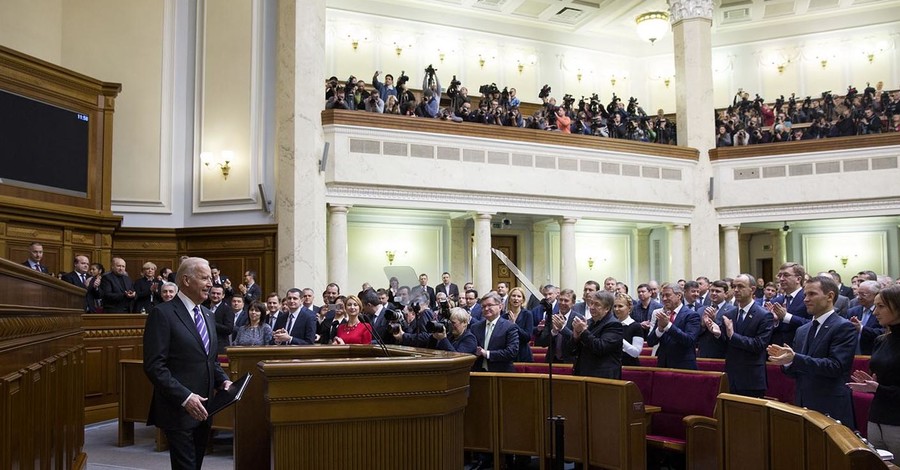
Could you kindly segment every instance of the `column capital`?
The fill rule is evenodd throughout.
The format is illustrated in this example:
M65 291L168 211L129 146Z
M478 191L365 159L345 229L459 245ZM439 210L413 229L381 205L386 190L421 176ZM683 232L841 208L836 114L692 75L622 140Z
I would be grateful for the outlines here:
M478 220L491 220L494 214L493 213L485 212L477 212L473 214L473 219Z
M705 19L712 20L713 14L713 0L669 0L670 20L673 25L684 20L691 19Z
M328 205L328 209L329 213L341 213L339 212L347 213L352 206L353 205L333 204L329 203Z
M682 231L686 229L686 225L684 224L673 224L667 227L670 231L673 230Z
M580 218L574 217L559 217L557 220L560 226L565 225L575 225L579 219Z
M740 224L730 224L726 225L722 225L722 229L725 231L735 231L739 230L740 226Z

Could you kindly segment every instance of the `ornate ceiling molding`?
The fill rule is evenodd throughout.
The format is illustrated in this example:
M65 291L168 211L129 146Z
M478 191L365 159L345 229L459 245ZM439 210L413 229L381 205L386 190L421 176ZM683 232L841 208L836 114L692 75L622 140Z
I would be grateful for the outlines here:
M673 25L686 19L700 18L705 19L712 20L713 14L713 0L682 0L678 1L670 0L670 20Z
M900 197L891 198L836 201L824 201L816 203L788 204L777 205L769 204L752 207L747 206L723 208L717 209L720 224L724 225L751 222L766 222L787 220L826 219L894 215L900 214Z

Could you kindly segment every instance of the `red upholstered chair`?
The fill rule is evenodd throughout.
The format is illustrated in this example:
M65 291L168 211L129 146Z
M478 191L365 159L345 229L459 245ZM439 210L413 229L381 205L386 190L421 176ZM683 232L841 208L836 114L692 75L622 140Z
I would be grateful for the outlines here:
M767 364L767 379L768 387L766 393L766 397L775 399L783 403L794 404L796 385L794 380L783 373L780 366L771 364Z
M867 437L867 425L871 403L875 395L871 393L855 392L852 393L852 399L853 403L855 424L858 431L865 437Z
M697 359L698 370L707 371L725 372L725 359L701 358Z
M648 444L655 442L662 447L683 450L685 431L683 419L691 414L713 418L716 401L723 379L721 375L691 374L673 370L669 371L654 371L651 395L652 399L651 404L661 407L661 411L653 415L651 427L647 434Z

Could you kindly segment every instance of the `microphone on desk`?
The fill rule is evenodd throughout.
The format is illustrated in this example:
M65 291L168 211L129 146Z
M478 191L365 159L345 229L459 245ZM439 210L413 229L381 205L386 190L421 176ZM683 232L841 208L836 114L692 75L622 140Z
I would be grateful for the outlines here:
M384 353L386 357L390 357L390 353L382 339L375 328L371 323L367 313L360 312L361 321L366 327L369 331L373 338L375 338L376 342L380 347Z

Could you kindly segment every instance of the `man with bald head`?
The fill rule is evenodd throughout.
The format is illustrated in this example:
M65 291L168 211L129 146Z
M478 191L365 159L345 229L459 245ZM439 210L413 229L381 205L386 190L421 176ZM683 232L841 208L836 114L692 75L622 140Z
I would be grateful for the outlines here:
M112 264L110 272L104 274L101 280L100 289L103 302L103 309L105 313L127 313L131 312L132 304L136 296L132 280L128 277L125 260L115 256L112 260Z

